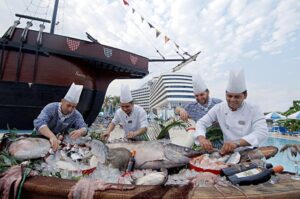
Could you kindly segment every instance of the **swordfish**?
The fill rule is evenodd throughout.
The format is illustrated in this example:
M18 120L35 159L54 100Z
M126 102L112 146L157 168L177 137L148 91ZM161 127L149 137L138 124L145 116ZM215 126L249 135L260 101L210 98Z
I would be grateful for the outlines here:
M185 165L189 163L190 158L201 155L205 153L205 151L196 151L190 148L186 147L179 146L171 143L170 140L157 140L153 141L143 141L129 142L111 143L105 145L110 149L121 148L125 148L130 151L136 150L135 161L136 159L135 166L136 169L152 169L171 168Z

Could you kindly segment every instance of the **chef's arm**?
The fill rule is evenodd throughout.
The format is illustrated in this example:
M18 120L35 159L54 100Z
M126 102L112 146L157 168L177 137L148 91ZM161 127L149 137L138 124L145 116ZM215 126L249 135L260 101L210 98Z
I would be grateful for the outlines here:
M147 129L146 127L143 127L141 128L136 131L135 132L135 136L138 136L143 134L146 133Z
M86 136L88 131L87 132L87 128L85 127L83 127L77 130L80 132L81 136Z
M48 138L49 139L53 137L56 137L53 132L49 129L47 125L45 125L41 127L40 126L39 130L38 130L40 134Z
M236 141L235 142L238 146L236 147L241 147L250 146L252 145L245 140L243 139L239 139Z
M111 122L108 127L107 130L108 135L109 134L114 130L116 125L112 122Z

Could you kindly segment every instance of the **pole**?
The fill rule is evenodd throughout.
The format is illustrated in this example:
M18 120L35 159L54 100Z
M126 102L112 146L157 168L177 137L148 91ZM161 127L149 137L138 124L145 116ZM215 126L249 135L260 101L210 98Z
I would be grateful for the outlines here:
M51 26L50 33L53 34L54 34L55 25L56 23L56 19L58 7L59 0L55 0L54 8L53 13Z

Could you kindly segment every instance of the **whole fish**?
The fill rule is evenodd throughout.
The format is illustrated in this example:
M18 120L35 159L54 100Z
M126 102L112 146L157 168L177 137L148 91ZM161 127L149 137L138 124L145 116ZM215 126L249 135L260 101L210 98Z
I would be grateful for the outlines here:
M9 153L13 156L18 160L22 161L23 160L41 158L39 157L44 157L48 152L50 148L50 143L47 139L39 138L23 138L25 139L20 139L11 143L8 148Z
M265 147L260 147L253 149L247 149L243 151L241 151L239 152L241 156L240 161L241 162L245 162L250 160L249 158L249 154L252 153L256 153L256 150L259 150L262 155L267 159L268 159L275 156L277 154L278 150L278 148L274 146L263 146Z
M91 146L91 153L96 157L99 163L103 164L105 163L110 164L115 168L117 168L122 171L126 170L131 153L125 148L118 148L120 147L114 148L109 148L102 142L98 140L93 140L90 142L86 144ZM96 164L97 166L97 163L93 163L94 165ZM95 157L93 160L94 161Z
M153 172L137 179L135 183L137 185L160 185L165 183L167 179L167 174L163 172Z
M106 145L110 148L108 149L121 148L125 148L130 151L136 150L135 161L135 169L152 169L171 168L185 165L189 163L190 158L204 154L204 151L196 151L190 148L180 146L170 143L170 140L156 140L154 141L139 141L133 142L111 143Z

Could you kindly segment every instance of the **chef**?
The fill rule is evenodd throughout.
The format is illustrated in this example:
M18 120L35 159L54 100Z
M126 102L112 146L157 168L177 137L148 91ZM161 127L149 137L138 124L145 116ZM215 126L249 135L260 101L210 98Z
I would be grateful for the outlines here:
M186 120L189 118L193 119L196 122L201 118L215 105L221 102L222 102L222 100L215 98L210 97L208 88L204 82L200 74L199 73L195 75L193 75L193 80L192 78L193 84L193 89L196 101L197 102L192 102L188 104L183 107L178 107L175 109L175 113L179 115L181 120Z
M38 117L33 121L34 127L36 132L48 138L54 150L57 150L58 146L60 142L56 135L60 133L67 133L71 129L76 129L69 133L72 139L76 139L87 134L87 127L81 114L76 109L83 87L82 85L76 85L73 83L64 98L59 102L54 102L49 104L44 107Z
M137 141L144 140L144 137L147 130L148 125L147 116L146 112L141 106L134 104L132 96L129 88L128 85L122 85L121 89L120 102L120 107L116 112L114 117L108 127L107 131L102 134L102 138L104 139L108 139L111 133L114 129L116 125L120 124L123 128L125 133L125 137L132 140Z
M266 140L268 131L266 121L262 112L257 106L246 102L247 95L248 95L243 71L242 69L237 71L230 71L229 79L226 91L226 101L216 105L203 117L196 123L196 131L194 135L196 139L196 144L200 144L205 150L212 150L212 144L206 137L206 128L212 125L213 122L218 121L219 124L223 133L224 143L220 151L221 154L226 154L232 152L239 147L254 146L258 146Z

